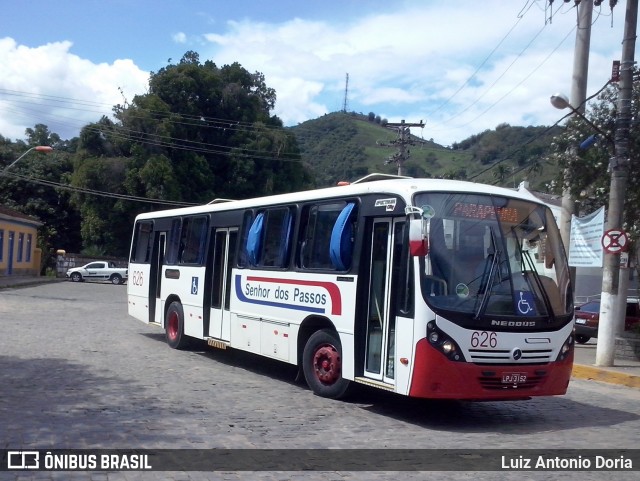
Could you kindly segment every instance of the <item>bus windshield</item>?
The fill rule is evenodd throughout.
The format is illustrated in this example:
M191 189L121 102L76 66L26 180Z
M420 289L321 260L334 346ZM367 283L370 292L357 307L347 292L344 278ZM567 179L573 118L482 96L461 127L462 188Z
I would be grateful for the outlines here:
M429 252L424 261L421 271L421 291L426 302L438 313L455 322L481 324L490 320L498 325L507 326L540 327L545 324L567 323L573 312L572 298L568 268L558 229L549 208L533 202L490 195L459 193L424 193L414 196L415 205L422 208L429 229Z

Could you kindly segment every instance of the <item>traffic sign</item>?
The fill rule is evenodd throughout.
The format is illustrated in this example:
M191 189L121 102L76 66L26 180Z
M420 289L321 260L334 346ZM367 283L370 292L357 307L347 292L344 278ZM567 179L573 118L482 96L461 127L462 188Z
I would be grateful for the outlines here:
M611 229L604 232L602 239L602 245L606 253L613 254L620 253L627 250L628 246L628 238L625 232L620 230L615 229Z

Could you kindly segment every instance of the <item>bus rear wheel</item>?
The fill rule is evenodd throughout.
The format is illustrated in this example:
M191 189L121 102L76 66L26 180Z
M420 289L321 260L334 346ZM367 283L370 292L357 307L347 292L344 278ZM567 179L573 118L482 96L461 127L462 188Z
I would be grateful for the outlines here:
M165 322L166 343L173 349L184 349L188 344L188 339L184 332L184 316L182 304L174 300L170 305L167 311Z
M303 353L303 370L306 381L315 394L324 397L335 399L343 397L346 393L350 383L342 377L342 353L341 344L337 333L328 329L323 329L314 333L306 343Z

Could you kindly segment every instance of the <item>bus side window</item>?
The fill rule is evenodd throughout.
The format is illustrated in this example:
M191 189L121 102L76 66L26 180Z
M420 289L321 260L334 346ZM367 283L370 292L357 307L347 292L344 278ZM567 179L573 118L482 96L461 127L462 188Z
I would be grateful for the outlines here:
M249 233L253 222L254 216L253 211L249 210L244 213L243 218L243 224L241 236L239 244L238 252L237 265L240 267L247 267L249 264L249 256L247 248L248 244Z
M306 208L307 220L302 229L303 235L299 253L300 267L309 269L344 270L350 266L344 264L350 264L350 248L352 241L353 228L352 221L355 203L335 202L337 203L314 205Z
M135 227L133 244L130 261L132 262L143 263L147 263L150 261L153 236L153 222L138 222Z
M271 267L283 267L287 266L292 239L293 215L291 209L279 207L262 212L257 215L248 232L246 243L246 249L248 261L252 266Z
M179 261L183 264L201 264L204 258L204 252L207 234L207 218L203 216L198 217L188 217L184 219L180 244Z
M266 211L266 220L264 230L264 240L262 254L259 264L266 267L285 267L288 259L289 247L291 240L291 232L293 216L289 208L278 208Z
M258 214L249 228L246 244L247 259L252 266L258 265L262 251L263 232L264 218L265 214L263 213Z
M338 270L349 270L351 263L351 258L353 246L353 227L351 217L356 203L349 203L342 210L336 221L332 230L330 245L330 256L333 266Z
M168 237L168 241L166 251L166 255L165 260L168 265L175 265L178 261L181 248L180 249L181 234L180 236L181 226L181 218L177 218L172 221L171 230Z

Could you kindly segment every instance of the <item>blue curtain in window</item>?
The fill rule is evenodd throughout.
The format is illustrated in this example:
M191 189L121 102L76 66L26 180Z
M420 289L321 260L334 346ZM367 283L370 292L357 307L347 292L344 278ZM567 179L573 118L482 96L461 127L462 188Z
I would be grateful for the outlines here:
M355 206L355 203L349 203L343 209L336 220L332 232L330 243L330 256L333 266L338 270L346 270L350 268L353 247L352 236L353 238L352 226L350 219L351 214Z
M264 218L264 213L259 213L253 223L248 234L246 247L247 255L249 262L253 267L259 264L262 247L262 237Z

